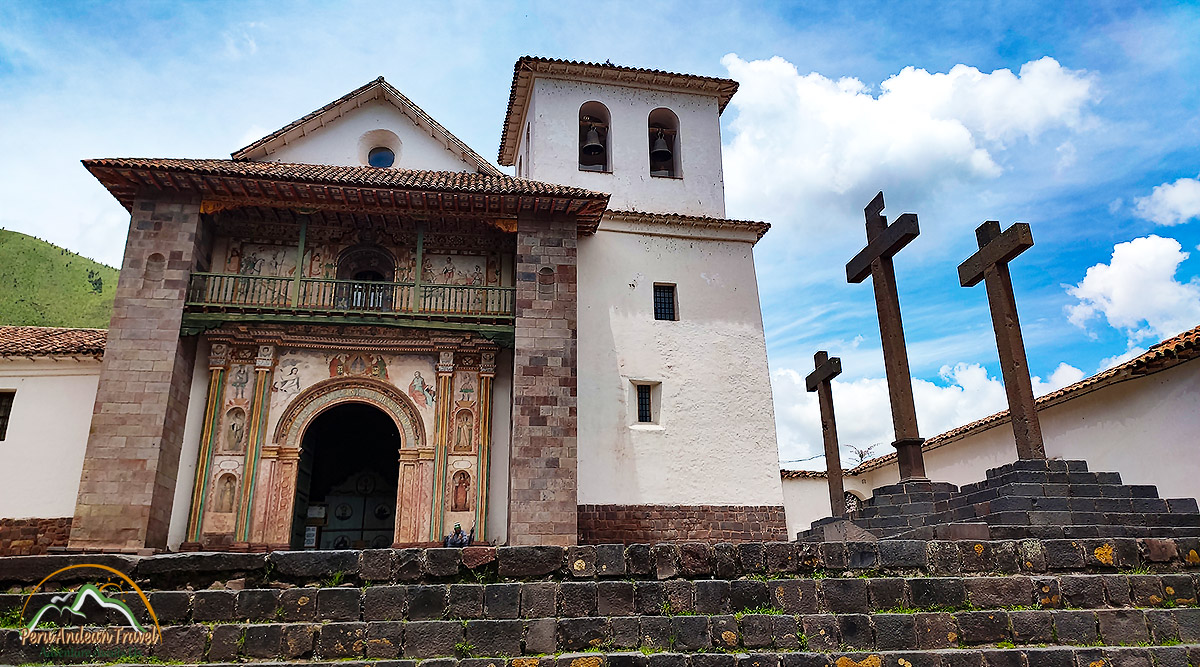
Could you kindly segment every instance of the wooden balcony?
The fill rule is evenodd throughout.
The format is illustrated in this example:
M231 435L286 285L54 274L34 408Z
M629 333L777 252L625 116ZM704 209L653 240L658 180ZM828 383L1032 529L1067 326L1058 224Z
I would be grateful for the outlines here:
M441 326L437 323L468 325L499 325L510 330L514 318L515 288L340 280L305 278L301 279L205 273L192 273L186 303L189 315L207 314L224 315L223 319L258 319L262 316L285 316L271 319L338 320L350 322L389 320L421 321L426 326ZM478 328L474 326L455 326L451 328Z

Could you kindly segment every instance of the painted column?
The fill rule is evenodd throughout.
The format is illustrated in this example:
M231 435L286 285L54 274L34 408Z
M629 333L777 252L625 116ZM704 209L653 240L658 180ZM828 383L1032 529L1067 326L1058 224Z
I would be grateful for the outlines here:
M235 542L247 542L249 537L255 487L268 416L271 384L271 376L275 359L275 347L271 345L260 345L255 362L255 382L249 422L249 433L248 444L243 472L243 481L241 499L238 509L238 517L235 533Z
M198 460L185 542L191 547L200 548L203 515L205 502L208 496L208 485L211 460L220 433L219 422L222 412L225 378L227 373L229 347L224 343L214 343L210 348L209 358L210 380L206 397L206 407L200 443Z
M295 490L300 452L299 448L281 447L275 444L262 447L263 470L266 474L261 481L267 497L261 520L252 521L255 541L264 544L270 549L281 550L290 548L295 496Z
M398 452L399 460L399 467L397 483L397 507L395 516L394 539L393 546L423 542L421 527L421 502L422 490L420 464L420 450L414 447L403 448Z
M436 369L437 375L435 432L434 443L434 477L429 540L440 541L444 535L445 493L448 449L450 439L452 416L451 412L453 396L454 351L442 350Z
M483 543L487 538L486 530L487 524L488 502L490 471L490 436L492 397L492 385L495 372L495 352L483 352L481 358L478 399L479 425L479 444L477 460L476 486L476 539Z

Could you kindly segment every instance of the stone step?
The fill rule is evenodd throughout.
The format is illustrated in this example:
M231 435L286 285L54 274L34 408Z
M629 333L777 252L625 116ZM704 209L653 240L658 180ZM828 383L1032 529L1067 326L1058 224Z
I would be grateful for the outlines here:
M479 552L471 549L417 549L257 554L202 553L145 557L92 555L70 556L32 556L0 558L0 590L21 594L63 567L88 563L104 565L125 573L146 591L177 591L221 588L248 589L338 588L337 584L371 588L382 585L454 584L544 582L650 581L796 577L819 572L832 577L867 570L880 575L945 574L945 563L954 560L971 572L1032 573L1069 569L1079 562L1081 568L1144 568L1179 569L1200 565L1200 540L1190 536L1154 538L1074 538L1060 540L890 540L856 543L753 543L708 545L701 543L583 547L506 547L481 550L491 560L479 561ZM111 574L86 567L57 574L53 581L65 586L93 581ZM1099 550L1115 553L1113 563L1106 565L1087 555Z
M966 649L1001 645L1158 646L1200 642L1200 607L1164 609L970 610L924 612L901 609L889 613L694 615L672 616L635 616L458 621L285 623L163 626L161 642L150 647L150 656L165 661L232 663L243 659L278 660L414 659L552 655L587 650L701 653L705 652L844 651L914 651L934 649ZM47 658L39 645L22 645L17 630L3 630L0 660L15 665Z
M1183 667L1200 662L1200 644L1181 644L1170 646L1119 647L1024 646L1011 648L931 649L913 651L837 651L821 653L811 651L678 653L674 652L590 652L534 657L466 658L439 658L423 660L318 661L254 662L260 667L286 667L296 665L311 667L418 667L511 667L864 667L878 665L914 667L1136 667ZM185 667L236 667L245 663L178 663ZM125 662L133 667L156 667L162 663L140 664Z
M983 542L973 562L965 562L956 552L933 554L943 568L958 571L954 576L780 578L775 579L561 582L387 586L335 588L252 589L235 592L218 590L150 592L148 600L161 624L294 623L450 620L454 621L696 614L715 615L763 610L792 614L843 613L877 613L897 608L924 610L965 607L988 609L1017 606L1034 608L1079 607L1147 607L1195 605L1200 582L1200 571L1152 574L1090 574L978 574L978 566L986 561ZM55 593L39 593L32 596L0 594L0 616L38 608L50 602ZM1057 569L1086 567L1085 556L1063 544L1046 553L1024 552L1024 557L1052 561ZM147 624L152 620L135 593L115 594ZM1127 555L1100 547L1086 557L1092 563L1116 562ZM841 558L870 566L870 552L846 551ZM113 614L95 622L117 622L121 618Z

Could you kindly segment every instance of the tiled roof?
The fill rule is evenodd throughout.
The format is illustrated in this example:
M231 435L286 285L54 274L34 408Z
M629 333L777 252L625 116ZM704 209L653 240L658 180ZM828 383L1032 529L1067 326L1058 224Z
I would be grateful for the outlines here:
M1159 371L1200 356L1200 326L1192 329L1152 346L1144 353L1128 361L1068 386L1037 398L1036 405L1039 411L1067 400L1081 396L1106 386ZM930 450L956 442L967 435L1009 422L1009 410L1003 410L987 417L950 430L927 439L921 449ZM846 473L853 475L876 469L893 462L897 455L893 452L863 462Z
M780 469L781 479L827 479L827 472L822 470L796 470Z
M631 211L616 211L610 210L603 215L605 220L611 219L632 222L647 222L682 227L711 228L750 232L756 235L756 240L760 240L770 228L770 223L754 221L735 220L702 216L690 216L678 214L668 214Z
M738 83L730 79L675 73L660 70L620 66L609 63L594 63L528 56L524 56L516 61L499 152L499 164L507 166L513 165L516 158L516 144L532 87L534 74L593 79L613 84L640 87L650 86L717 96L719 103L718 113L722 113L738 88Z
M215 176L234 176L303 183L359 186L444 192L479 193L607 199L608 195L583 189L508 176L451 171L412 170L358 166L342 166L212 159L150 158L101 158L82 161L86 168L93 171L97 168L157 170L176 173Z
M0 326L0 357L9 356L27 357L33 356L86 355L103 355L107 331L103 329L37 327L25 326Z
M232 158L239 160L253 159L260 150L264 156L271 144L298 128L303 135L305 125L335 111L340 111L341 107L355 102L359 104L376 99L382 99L391 103L451 150L457 153L466 161L474 164L480 173L496 176L502 175L495 167L445 128L409 99L388 83L381 76L320 108L233 153ZM324 126L322 121L318 126Z

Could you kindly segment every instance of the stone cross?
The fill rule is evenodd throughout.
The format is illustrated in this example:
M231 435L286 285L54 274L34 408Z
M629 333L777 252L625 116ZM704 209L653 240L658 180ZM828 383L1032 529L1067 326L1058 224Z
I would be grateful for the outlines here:
M837 518L846 514L846 504L836 427L831 387L831 380L841 373L841 363L838 357L829 358L827 351L818 351L814 356L815 370L806 377L806 387L808 392L817 392L821 417L822 429L832 516Z
M924 440L919 436L912 387L892 257L920 234L916 214L905 213L890 225L882 214L884 207L884 195L880 191L865 209L867 246L846 265L848 283L860 283L870 275L873 281L895 436L894 442L901 481L926 478L921 447Z
M958 267L961 286L971 287L984 280L996 338L1000 362L1019 459L1042 459L1046 457L1015 301L1008 263L1034 244L1029 224L1017 222L1001 233L998 221L986 221L976 231L979 250Z

